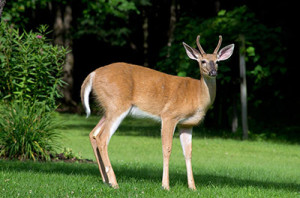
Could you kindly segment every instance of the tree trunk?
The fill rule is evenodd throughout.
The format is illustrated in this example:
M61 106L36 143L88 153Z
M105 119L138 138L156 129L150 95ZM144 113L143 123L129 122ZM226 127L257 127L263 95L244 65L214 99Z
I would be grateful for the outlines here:
M147 10L143 10L142 14L143 18L143 27L142 25L143 31L143 47L144 51L143 49L144 57L144 66L147 67L149 66L148 53L148 47L149 49L148 42L148 38L149 32L148 25L149 27L148 21L148 17L146 11Z
M238 126L238 122L237 107L237 101L235 97L236 96L233 96L233 100L232 103L233 101L232 108L233 108L232 111L232 122L231 124L232 128L232 132L235 133L236 133Z
M55 18L54 29L54 43L58 45L62 45L64 44L63 41L63 35L64 29L63 24L62 11L60 6L57 6Z
M247 110L247 91L246 76L246 72L245 53L245 38L242 34L240 37L240 53L239 57L240 67L240 77L241 81L240 84L241 98L241 102L242 120L243 138L244 140L248 139L248 129Z
M218 14L221 8L221 2L218 0L216 0L215 3L215 10L216 14Z
M1 20L3 8L4 8L6 1L7 0L0 0L0 20Z
M168 50L167 57L170 57L170 51L172 43L174 38L173 37L175 36L173 36L176 24L176 0L172 0L170 8L170 20L168 32L168 44L167 42Z
M71 5L67 5L64 7L60 5L58 5L56 12L56 16L54 26L54 42L55 44L67 47L70 52L66 55L66 58L64 68L64 75L63 79L67 84L66 86L62 88L62 93L63 91L64 98L66 105L71 105L75 107L76 103L73 99L72 95L73 89L73 73L72 75L74 64L74 57L72 51L72 43L73 43L71 38L70 33L72 18L72 10Z

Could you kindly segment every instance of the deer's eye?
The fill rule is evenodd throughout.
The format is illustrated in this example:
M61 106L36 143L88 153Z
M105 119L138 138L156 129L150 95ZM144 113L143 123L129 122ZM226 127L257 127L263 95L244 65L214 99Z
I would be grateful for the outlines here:
M203 65L207 63L206 62L205 60L201 60L201 64Z

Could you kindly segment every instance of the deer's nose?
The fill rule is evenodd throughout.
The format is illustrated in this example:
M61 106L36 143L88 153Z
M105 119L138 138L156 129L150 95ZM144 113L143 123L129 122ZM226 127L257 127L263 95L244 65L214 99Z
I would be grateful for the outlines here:
M217 71L215 70L213 70L209 72L209 76L213 77L217 76Z

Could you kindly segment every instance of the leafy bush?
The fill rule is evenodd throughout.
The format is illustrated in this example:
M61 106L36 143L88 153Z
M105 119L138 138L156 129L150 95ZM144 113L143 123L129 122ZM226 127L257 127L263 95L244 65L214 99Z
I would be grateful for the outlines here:
M7 158L16 158L22 160L26 159L39 160L50 160L50 152L54 152L58 145L56 141L59 136L55 129L58 126L54 120L53 111L57 106L56 102L58 98L62 96L58 88L65 84L62 80L63 72L63 65L67 51L64 47L53 46L46 37L47 33L47 26L41 26L37 32L31 32L21 31L5 22L1 22L0 27L0 98L2 101L0 108L0 156Z
M45 101L46 106L50 109L56 106L55 100L62 96L58 88L64 84L62 80L63 68L62 69L67 51L64 47L53 46L46 38L47 32L46 33L47 27L42 25L38 30L38 32L25 32L21 33L19 29L15 29L13 26L9 25L5 22L1 22L0 27L0 99L10 100L9 101L22 99L30 101L32 103L35 101Z
M39 160L49 160L51 151L52 152L59 147L56 141L59 137L59 133L54 130L59 126L54 119L53 114L46 109L45 102L34 102L32 103L24 101L15 101L1 106L0 107L0 156L7 158L16 158L22 160L26 159Z

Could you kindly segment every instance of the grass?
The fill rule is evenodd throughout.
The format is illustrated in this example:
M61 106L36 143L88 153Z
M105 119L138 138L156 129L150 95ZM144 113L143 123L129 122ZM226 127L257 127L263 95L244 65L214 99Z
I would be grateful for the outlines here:
M300 197L300 145L295 145L269 142L249 141L239 141L230 139L210 138L199 137L197 130L193 139L193 168L197 191L190 191L187 187L185 164L177 132L173 141L173 148L170 163L170 192L161 189L162 169L162 154L159 124L143 120L126 119L120 127L118 132L112 137L109 147L109 155L121 189L115 190L102 183L96 163L78 163L50 162L38 163L0 160L0 197L198 197ZM95 116L88 119L74 115L60 115L63 125L60 130L64 137L63 141L63 147L72 148L74 153L88 159L95 159L90 145L88 135L99 119Z

